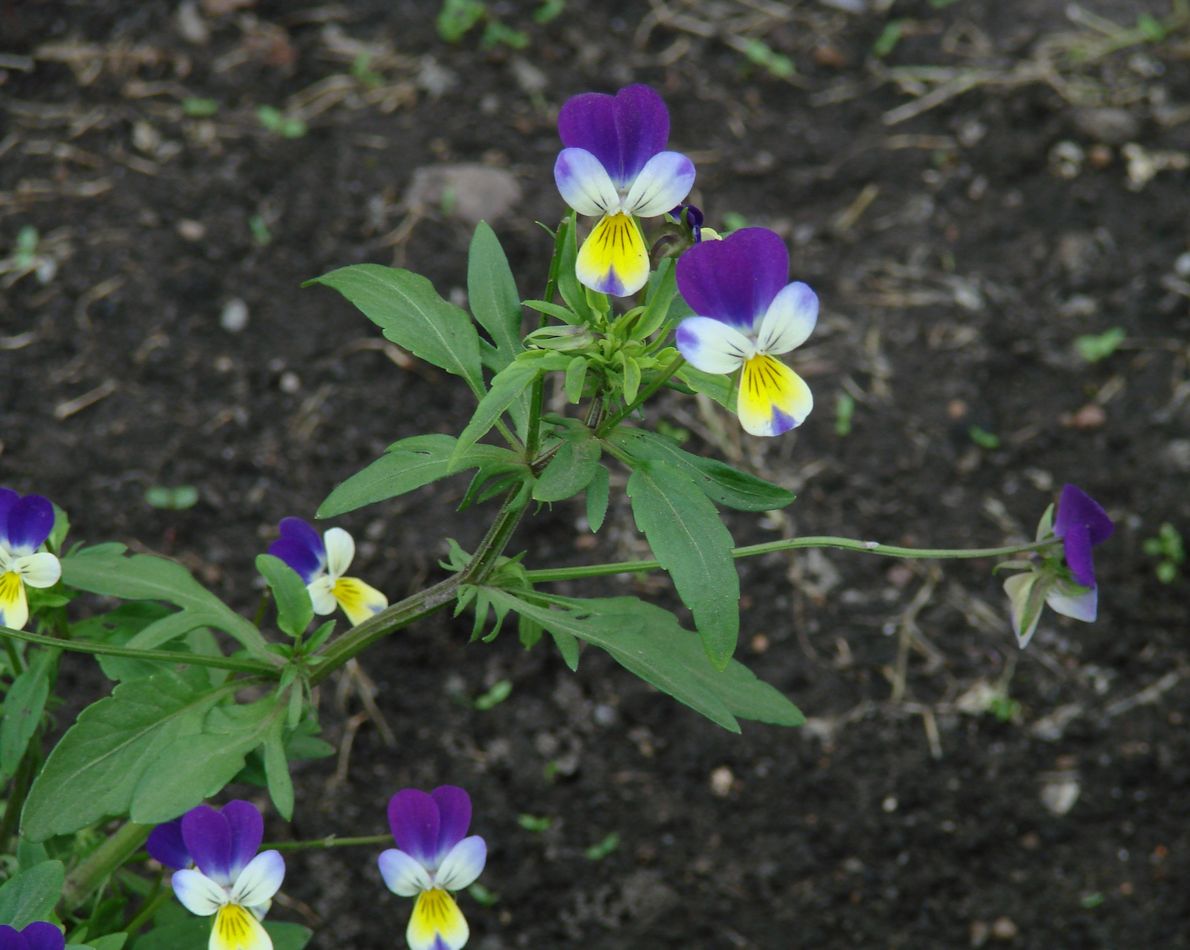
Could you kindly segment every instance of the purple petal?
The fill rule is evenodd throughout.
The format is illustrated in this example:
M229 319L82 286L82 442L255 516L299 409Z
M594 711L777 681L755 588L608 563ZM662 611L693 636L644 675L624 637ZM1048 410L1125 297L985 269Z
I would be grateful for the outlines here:
M187 849L199 871L221 885L229 886L233 883L232 866L232 833L227 820L213 808L203 805L190 810L182 819L182 834Z
M20 933L10 926L6 925L0 925L0 950L29 950L29 946L26 940Z
M229 874L233 879L237 877L242 869L250 863L256 855L263 837L263 817L255 806L245 800L232 800L224 806L221 813L228 826L231 838Z
M1095 579L1092 548L1112 535L1115 526L1101 506L1080 489L1068 483L1063 489L1059 501L1054 527L1054 534L1063 540L1066 562L1075 580L1083 586L1095 587Z
M27 495L12 505L8 513L7 524L7 537L11 549L31 552L40 546L50 534L54 523L54 509L48 499L38 495Z
M53 924L48 922L39 921L30 924L21 931L21 935L24 939L28 950L64 950L65 942L64 936L61 930Z
M146 843L146 848L151 857L163 865L176 870L188 868L193 863L182 834L182 819L178 818L170 822L158 825L150 834Z
M595 155L619 188L626 188L652 155L665 149L669 132L668 112L659 94L645 85L634 85L619 90L615 96L591 93L576 96L567 101L560 110L558 124L560 136L565 147L583 148Z
M287 517L280 522L280 539L270 545L268 553L282 560L308 584L322 570L326 563L325 545L321 536L304 520L294 517Z
M11 489L5 488L0 488L0 543L8 543L8 517L12 507L16 504L20 497L18 493ZM0 944L0 950L3 950L3 944Z
M721 241L710 241L697 244L679 258L676 270L677 283L683 297L696 315L710 317L747 330L766 312L770 303L788 282L789 258L784 242L771 230L760 228L745 228L733 233Z
M467 792L460 787L447 785L432 790L431 795L439 810L440 828L437 841L437 853L439 857L443 856L465 837L471 822L472 812L471 801Z
M391 798L388 807L388 817L393 836L397 847L431 869L435 869L438 856L438 845L440 830L440 816L438 804L431 795L416 789L402 789Z

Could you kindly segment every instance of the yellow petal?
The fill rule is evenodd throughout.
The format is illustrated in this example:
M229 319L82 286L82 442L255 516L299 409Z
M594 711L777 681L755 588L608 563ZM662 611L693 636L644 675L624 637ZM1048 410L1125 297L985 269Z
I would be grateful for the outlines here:
M20 575L14 571L10 570L0 574L0 625L15 629L22 629L28 620L29 616L24 584Z
M648 251L638 225L630 215L620 212L602 218L580 248L576 263L576 275L581 283L597 291L615 296L630 296L646 284L649 274L649 262Z
M449 893L439 887L419 893L406 934L407 941L411 950L432 950L438 937L452 950L458 950L465 945L469 936L469 928L463 915Z
M341 577L332 586L331 593L335 600L344 611L353 625L357 625L385 608L388 604L385 595L357 578Z
M248 909L236 904L225 904L217 911L208 947L208 950L273 950L273 945L270 937L256 917Z
M757 354L744 363L741 375L737 411L743 428L752 435L775 436L801 424L813 407L812 393L806 383L784 363L766 354Z

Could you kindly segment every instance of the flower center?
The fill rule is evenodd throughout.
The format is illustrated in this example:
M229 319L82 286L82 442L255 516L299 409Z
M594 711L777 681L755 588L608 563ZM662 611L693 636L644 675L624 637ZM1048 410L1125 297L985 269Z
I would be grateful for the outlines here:
M250 912L239 905L230 903L223 906L218 910L215 923L215 932L223 947L240 947L245 945L252 931L252 920Z
M0 575L0 604L14 602L18 597L22 583L20 575L14 571L9 570Z

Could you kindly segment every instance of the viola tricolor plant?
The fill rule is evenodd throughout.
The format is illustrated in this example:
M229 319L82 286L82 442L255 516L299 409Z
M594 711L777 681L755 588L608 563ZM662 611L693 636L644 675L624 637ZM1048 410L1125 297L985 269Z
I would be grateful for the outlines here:
M356 550L350 533L288 516L256 566L269 590L251 620L223 602L180 563L113 543L64 545L70 523L42 496L0 488L0 679L5 717L0 736L0 776L10 783L0 825L0 855L25 917L62 919L72 948L112 950L127 941L177 950L271 950L301 950L312 934L297 923L263 919L286 874L278 850L260 851L264 822L256 806L238 798L217 809L203 803L233 782L262 786L285 821L301 808L289 763L335 754L319 737L318 688L343 669L364 681L358 658L381 639L446 608L472 615L472 640L489 644L511 627L523 649L557 649L565 665L577 670L583 650L603 650L623 668L726 730L740 732L740 719L797 727L805 718L789 697L759 679L734 656L741 631L739 558L814 547L902 558L1003 558L1013 628L1023 648L1034 634L1044 605L1079 621L1096 619L1099 590L1091 550L1113 534L1111 518L1084 491L1067 484L1030 541L979 549L910 549L847 537L786 537L737 548L722 512L771 513L795 502L790 487L744 472L676 440L662 418L665 407L693 395L737 414L745 433L772 439L808 422L814 402L809 386L786 360L816 329L820 299L807 283L792 279L786 241L774 230L751 226L720 236L688 200L696 176L691 158L669 149L670 113L655 90L634 84L612 94L583 92L561 105L554 177L567 212L553 232L542 298L523 300L496 233L483 222L475 230L466 267L469 312L440 296L427 279L405 270L360 262L312 280L354 303L391 343L463 382L476 406L456 431L408 435L329 492L317 517L334 518L467 473L454 498L485 527L471 551L444 538L440 577L391 606L381 592L349 573ZM398 791L387 807L394 846L378 856L380 876L393 893L415 899L405 938L411 950L460 950L470 928L453 895L476 882L486 863L485 839L469 833L472 802L463 788ZM596 548L608 512L629 511L646 558L560 567L515 544L520 526L544 507L581 504L580 526L594 535L573 550ZM114 689L83 712L48 753L61 660L72 650L93 658ZM687 612L681 615L619 587L616 596L569 596L556 583L646 572L663 572ZM0 926L0 950L63 950L64 934L44 919L21 930ZM353 626L340 632L330 619L307 636L312 619L342 609ZM383 836L336 838L336 846L380 845ZM172 904L160 864L183 908L211 921L209 929ZM330 847L332 834L286 847ZM597 219L580 243L578 215ZM365 701L370 711L389 697L382 693ZM77 610L76 598L100 597Z
M280 522L280 538L269 546L269 553L283 561L300 576L306 585L316 614L329 615L340 606L352 624L357 624L383 610L389 604L384 594L357 578L345 576L354 558L355 550L353 537L342 528L329 528L321 537L308 522L296 517L287 517Z
M272 941L261 922L285 877L285 862L276 849L258 853L263 833L263 820L259 811L249 802L235 799L219 810L206 806L195 807L177 822L157 827L146 842L150 855L164 865L179 868L172 876L172 887L179 901L193 914L213 918L208 950L272 950Z
M22 496L9 488L0 488L0 625L21 630L30 619L26 588L48 588L57 583L61 574L60 562L54 554L39 550L51 533L55 520L53 506L45 497L33 494Z
M389 823L397 848L384 851L378 859L380 873L387 887L401 897L417 897L405 936L411 950L434 950L439 947L457 950L465 945L469 936L469 926L451 894L474 883L485 867L487 852L485 840L481 836L467 835L471 820L471 801L466 791L456 786L441 786L428 793L415 789L404 789L393 796L388 807Z

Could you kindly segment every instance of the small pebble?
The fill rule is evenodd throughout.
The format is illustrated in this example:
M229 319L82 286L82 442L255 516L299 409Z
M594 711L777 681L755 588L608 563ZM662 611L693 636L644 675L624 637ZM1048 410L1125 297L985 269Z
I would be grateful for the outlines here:
M249 310L245 302L239 298L233 298L224 305L220 318L220 326L229 333L240 333L246 328L249 317Z
M994 938L1001 941L1009 941L1015 939L1019 933L1019 929L1015 923L1009 918L1005 916L999 916L992 924L991 933Z
M289 395L296 394L301 388L301 382L299 376L295 373L291 371L287 371L282 374L279 382L279 386L282 392Z
M734 781L734 776L731 770L725 766L720 766L713 770L710 776L710 788L713 795L720 798L726 798L731 792Z

